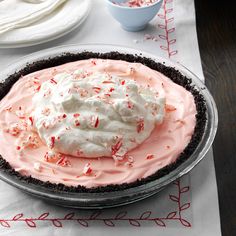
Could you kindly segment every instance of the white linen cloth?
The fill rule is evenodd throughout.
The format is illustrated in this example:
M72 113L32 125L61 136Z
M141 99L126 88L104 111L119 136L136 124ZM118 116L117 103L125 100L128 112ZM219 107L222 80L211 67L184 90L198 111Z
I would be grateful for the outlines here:
M0 2L0 34L4 33L13 29L22 27L27 26L35 22L51 13L59 6L67 0L46 0L42 2L32 3L34 2L19 0L7 0Z
M27 195L1 181L0 182L0 235L32 235L36 236L47 235L97 235L159 235L166 236L170 235L193 236L221 236L220 227L217 190L212 150L210 150L204 160L187 175L168 187L157 195L137 203L112 209L97 211L91 211L68 209L48 204L43 201ZM163 7L147 29L141 32L132 33L122 30L118 23L110 16L102 0L93 0L93 6L90 15L81 28L56 41L29 48L0 50L0 68L4 69L6 65L11 63L22 56L41 49L59 45L77 43L99 43L123 45L147 51L159 56L166 57L185 65L203 80L204 79L201 66L195 25L194 0L164 0Z

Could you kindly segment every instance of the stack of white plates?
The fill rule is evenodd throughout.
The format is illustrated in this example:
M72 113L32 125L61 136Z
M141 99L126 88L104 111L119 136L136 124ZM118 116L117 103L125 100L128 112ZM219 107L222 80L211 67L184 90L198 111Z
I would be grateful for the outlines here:
M68 33L80 25L84 21L88 14L90 9L91 1L89 0L68 0L61 5L51 14L36 22L31 25L21 28L16 29L0 34L0 48L14 48L21 47L30 46L46 42L60 37ZM3 1L9 1L5 0Z

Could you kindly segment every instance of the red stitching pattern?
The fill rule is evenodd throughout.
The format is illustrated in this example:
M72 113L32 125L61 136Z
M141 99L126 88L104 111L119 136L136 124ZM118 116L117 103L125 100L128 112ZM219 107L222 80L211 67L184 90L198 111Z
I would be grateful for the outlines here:
M172 49L174 44L176 43L176 39L170 39L170 35L175 31L175 27L171 26L171 24L174 20L174 17L170 17L169 15L173 12L173 8L169 6L172 2L173 4L173 0L164 0L163 3L162 7L163 13L159 13L158 16L162 21L162 23L157 25L161 30L162 32L163 33L159 34L159 38L165 42L165 44L160 46L161 49L167 52L168 57L170 58L178 53L178 51Z
M50 217L50 213L48 212L43 213L38 217L24 217L24 213L19 213L12 218L6 219L0 219L0 226L8 228L17 223L25 223L25 225L31 228L36 228L40 222L47 222L52 223L49 225L59 228L63 227L66 222L70 222L77 223L83 227L88 227L94 222L99 222L109 227L115 227L116 223L123 222L127 222L131 226L136 227L140 227L144 222L148 222L160 227L166 227L169 221L179 222L182 226L187 227L191 227L191 223L187 220L182 217L182 212L188 209L192 205L188 202L183 204L181 198L183 194L189 192L190 188L189 186L182 187L179 179L175 183L177 191L176 195L169 194L169 199L177 204L177 211L173 211L169 213L164 217L157 217L152 215L154 214L150 211L145 211L140 215L136 217L128 217L128 211L123 211L116 213L114 217L107 217L103 216L102 211L96 211L92 213L89 217L77 217L75 212L71 212L67 214L63 217L54 218Z

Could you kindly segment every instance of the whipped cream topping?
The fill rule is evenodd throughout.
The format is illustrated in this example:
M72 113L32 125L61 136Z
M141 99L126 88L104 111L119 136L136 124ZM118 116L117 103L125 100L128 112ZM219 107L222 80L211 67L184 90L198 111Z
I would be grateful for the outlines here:
M77 70L72 73L59 73L49 80L41 84L40 91L33 98L33 106L36 108L32 115L37 132L44 143L51 149L61 153L79 157L95 157L107 156L115 159L123 158L127 152L136 147L149 137L156 125L162 123L164 115L165 98L158 96L158 92L146 87L138 85L135 81L126 78L104 73L89 73L84 70Z

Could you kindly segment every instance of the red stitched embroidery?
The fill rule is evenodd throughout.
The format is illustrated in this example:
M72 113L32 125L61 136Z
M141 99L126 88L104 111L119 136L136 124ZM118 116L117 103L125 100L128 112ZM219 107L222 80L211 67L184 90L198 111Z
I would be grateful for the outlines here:
M164 217L160 217L154 216L151 211L146 211L135 217L129 217L127 211L122 211L117 213L112 217L104 217L102 211L97 211L93 212L90 216L86 217L78 217L75 212L71 212L67 213L64 217L60 217L52 218L49 212L42 213L39 217L24 217L23 213L16 214L13 218L7 219L0 219L0 225L3 227L10 228L15 223L19 223L23 222L27 226L33 228L37 227L41 222L50 222L50 225L59 228L63 227L66 222L71 222L80 224L83 227L89 227L92 223L96 222L100 222L109 227L115 227L117 223L122 222L127 222L130 226L137 227L141 227L144 222L154 223L154 225L161 227L167 227L169 221L179 222L182 226L187 227L191 227L191 223L187 220L182 217L182 212L188 209L192 205L188 202L186 203L182 203L181 196L189 191L191 187L187 186L182 187L179 179L173 184L176 185L177 193L176 195L170 194L169 197L171 201L176 202L177 206L177 211L173 211L169 213Z
M170 26L170 23L174 21L174 17L169 17L169 14L173 12L173 8L169 7L168 5L174 1L172 0L164 0L163 3L162 10L163 12L158 14L159 18L163 21L163 23L156 25L163 31L162 33L158 35L161 40L165 41L165 45L161 45L160 48L165 51L166 51L169 58L170 58L178 53L178 51L177 50L173 50L172 47L176 42L176 39L170 39L170 34L171 34L175 31L175 27Z

